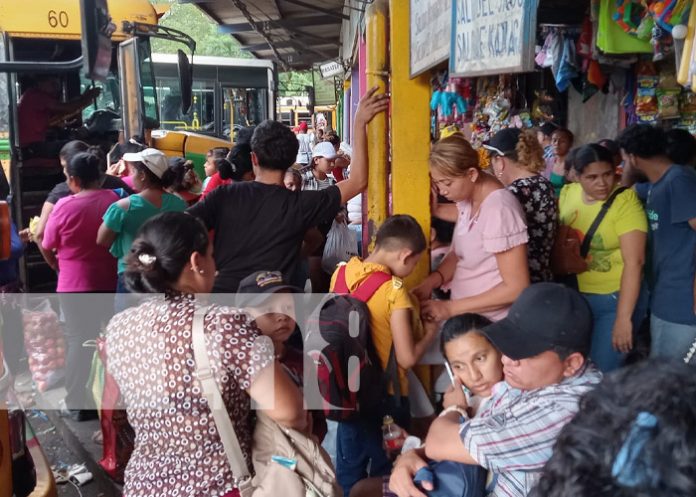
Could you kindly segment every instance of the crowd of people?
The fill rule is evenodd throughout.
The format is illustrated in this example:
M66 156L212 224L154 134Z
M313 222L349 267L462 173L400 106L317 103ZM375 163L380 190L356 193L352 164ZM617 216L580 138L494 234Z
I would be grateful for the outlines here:
M126 471L124 496L168 495L237 497L242 482L229 463L228 444L201 386L201 371L195 358L197 313L204 309L201 323L212 376L219 389L247 466L252 469L255 417L252 406L278 424L324 443L331 454L337 482L345 496L430 496L695 495L693 442L696 423L696 375L686 359L696 349L696 208L696 140L690 135L639 124L624 129L617 139L575 146L572 132L546 124L539 132L502 129L486 145L491 168L480 167L480 155L461 133L438 140L430 151L433 228L430 250L421 226L409 215L393 215L379 227L371 253L350 258L329 274L321 264L328 233L336 223L348 223L361 234L360 196L368 182L367 124L388 107L389 99L372 88L358 105L350 147L329 131L320 142L302 126L297 134L279 122L267 121L241 133L232 149L213 149L207 154L204 182L185 158L170 158L134 139L108 158L82 142L69 142L59 153L67 181L50 192L33 238L57 276L67 340L66 412L77 419L86 419L84 386L91 358L80 345L106 327L108 366L118 385L137 440ZM330 292L363 301L369 330L368 355L386 381L377 406L359 406L357 415L333 420L328 410L304 410L302 387L309 362L302 349L303 316L296 308L299 296L311 287L315 293ZM87 320L80 313L81 298L115 292L114 317L108 323ZM384 443L384 427L393 424L421 439L397 457ZM404 283L424 257L432 257L431 273L412 290ZM427 415L424 428L414 392L425 389L439 417ZM638 360L638 337L650 338L649 360L628 366ZM415 374L423 357L439 356L429 375ZM200 294L230 294L217 304L205 303ZM446 380L440 396L435 386L438 376Z

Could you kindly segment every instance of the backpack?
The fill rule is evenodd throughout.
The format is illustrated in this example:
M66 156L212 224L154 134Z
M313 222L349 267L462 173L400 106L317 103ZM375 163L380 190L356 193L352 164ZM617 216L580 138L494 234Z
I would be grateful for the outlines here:
M348 288L345 276L346 265L340 265L333 293L322 302L309 320L306 344L307 355L314 361L316 378L322 401L322 409L326 418L335 421L352 421L362 414L377 413L386 395L386 387L389 381L393 382L396 398L401 397L393 346L391 351L386 374L382 369L372 343L369 322L370 315L366 303L382 286L392 280L392 276L385 272L373 272L352 293Z

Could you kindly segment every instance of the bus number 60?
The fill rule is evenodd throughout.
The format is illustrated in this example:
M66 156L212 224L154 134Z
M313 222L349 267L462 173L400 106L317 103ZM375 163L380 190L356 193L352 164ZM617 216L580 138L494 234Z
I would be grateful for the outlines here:
M55 28L59 26L59 25L64 28L67 28L69 23L69 18L67 12L63 11L58 11L50 10L48 13L48 22L51 28Z

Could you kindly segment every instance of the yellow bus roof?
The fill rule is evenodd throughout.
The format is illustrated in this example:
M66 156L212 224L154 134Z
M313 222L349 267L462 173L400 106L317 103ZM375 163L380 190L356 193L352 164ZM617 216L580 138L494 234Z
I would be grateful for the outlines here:
M1 0L0 5L0 32L4 32L13 37L51 39L77 40L81 39L81 28L80 5L79 0L30 0L30 2L17 0ZM155 10L148 0L107 0L110 15L117 28L112 37L112 41L123 41L129 37L122 30L122 21L140 22L150 24L157 24L157 15Z

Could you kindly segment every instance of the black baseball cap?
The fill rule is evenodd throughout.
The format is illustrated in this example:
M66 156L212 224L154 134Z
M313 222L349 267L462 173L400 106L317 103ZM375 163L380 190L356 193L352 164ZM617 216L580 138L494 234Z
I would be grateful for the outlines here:
M285 281L281 272L277 271L258 271L246 277L240 282L237 293L237 300L236 304L240 307L260 305L267 300L268 295L281 292L290 293L302 293L300 289L289 284Z
M520 128L506 128L495 134L488 144L483 145L484 148L501 156L504 156L515 151L521 132Z
M589 353L593 324L593 317L590 307L580 293L565 286L554 283L536 283L525 289L510 309L507 317L486 327L483 331L492 343L506 356L514 360L519 360L536 356L557 346L581 353L585 356Z

